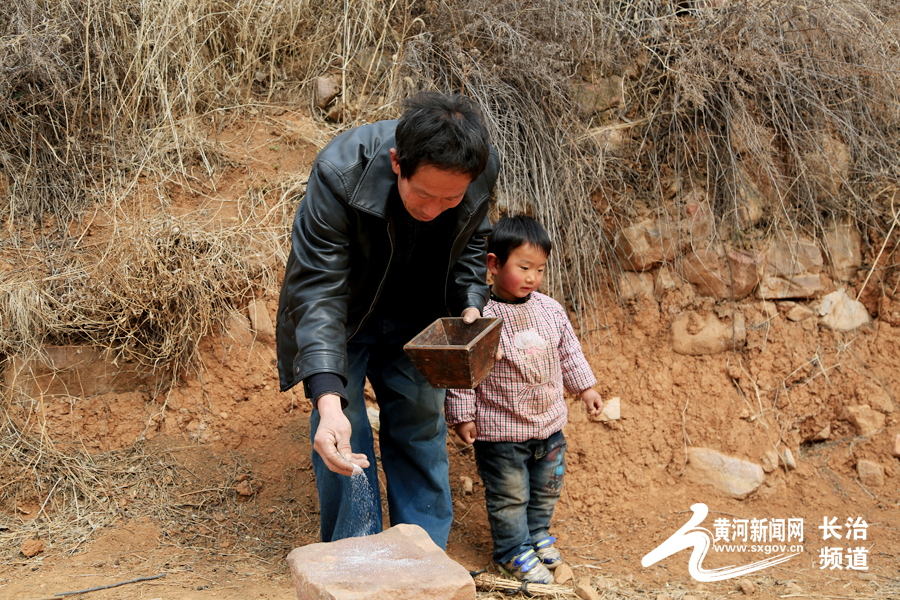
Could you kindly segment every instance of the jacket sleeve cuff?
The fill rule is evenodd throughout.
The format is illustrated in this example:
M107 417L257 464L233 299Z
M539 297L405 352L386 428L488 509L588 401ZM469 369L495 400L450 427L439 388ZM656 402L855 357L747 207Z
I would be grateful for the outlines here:
M337 374L324 372L311 375L304 381L304 390L306 395L312 402L314 408L316 408L318 400L322 395L329 394L334 394L340 396L342 409L347 407L349 403L344 384L342 380Z

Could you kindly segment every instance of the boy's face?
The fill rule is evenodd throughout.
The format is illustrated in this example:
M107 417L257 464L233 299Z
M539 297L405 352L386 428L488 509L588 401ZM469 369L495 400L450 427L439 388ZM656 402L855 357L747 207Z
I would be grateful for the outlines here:
M523 298L540 287L546 267L547 257L542 248L527 243L519 246L511 252L505 264L500 265L498 257L492 253L488 254L488 267L494 278L492 290L495 295L505 300L512 301Z
M398 177L398 191L404 206L409 214L416 220L425 222L432 221L443 212L460 204L472 180L470 175L437 168L432 165L423 164L418 167L412 177L404 177L396 158L396 151L393 147L390 151L393 170Z

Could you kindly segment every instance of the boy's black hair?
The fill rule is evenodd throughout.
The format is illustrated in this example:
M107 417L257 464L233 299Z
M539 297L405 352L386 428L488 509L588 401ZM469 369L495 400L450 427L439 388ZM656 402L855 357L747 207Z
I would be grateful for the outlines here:
M548 258L552 249L552 242L547 231L539 222L532 218L524 215L506 216L499 219L494 225L491 233L488 238L488 246L487 251L496 255L501 266L505 264L512 252L521 245L529 244L542 249Z
M489 135L475 102L464 96L456 94L449 95L433 92L422 92L404 103L405 109L398 122L395 135L396 141L396 156L402 177L408 179L414 175L420 165L430 165L443 170L468 174L474 180L485 170L490 154Z

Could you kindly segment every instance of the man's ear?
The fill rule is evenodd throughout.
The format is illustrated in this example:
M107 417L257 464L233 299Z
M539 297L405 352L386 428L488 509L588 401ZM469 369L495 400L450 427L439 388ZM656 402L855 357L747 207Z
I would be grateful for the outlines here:
M487 253L487 263L488 269L493 275L497 275L501 267L500 261L496 254L492 253Z
M389 152L390 152L391 163L393 172L398 176L400 176L400 167L399 163L397 159L397 152L395 148L391 148Z

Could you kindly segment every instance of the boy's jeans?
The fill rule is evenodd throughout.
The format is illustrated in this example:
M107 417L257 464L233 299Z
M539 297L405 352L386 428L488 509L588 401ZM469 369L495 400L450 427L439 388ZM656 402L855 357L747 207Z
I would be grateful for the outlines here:
M408 359L401 347L422 329L402 320L374 319L348 343L349 372L346 390L350 403L344 411L352 426L351 446L354 453L366 453L371 466L364 470L366 479L339 475L328 470L318 453L312 452L320 505L321 539L326 542L382 532L382 508L372 429L367 417L363 391L367 374L372 383L380 409L380 446L381 462L387 482L387 496L391 525L406 523L422 526L438 546L445 549L453 516L449 477L449 463L446 448L447 427L443 415L445 390L432 388ZM313 440L320 420L318 411L314 410L311 417L311 436Z
M484 485L488 517L493 543L493 561L505 564L547 536L555 505L560 496L564 475L566 442L561 430L545 440L531 440L523 442L492 442L476 441L474 447L478 471Z

